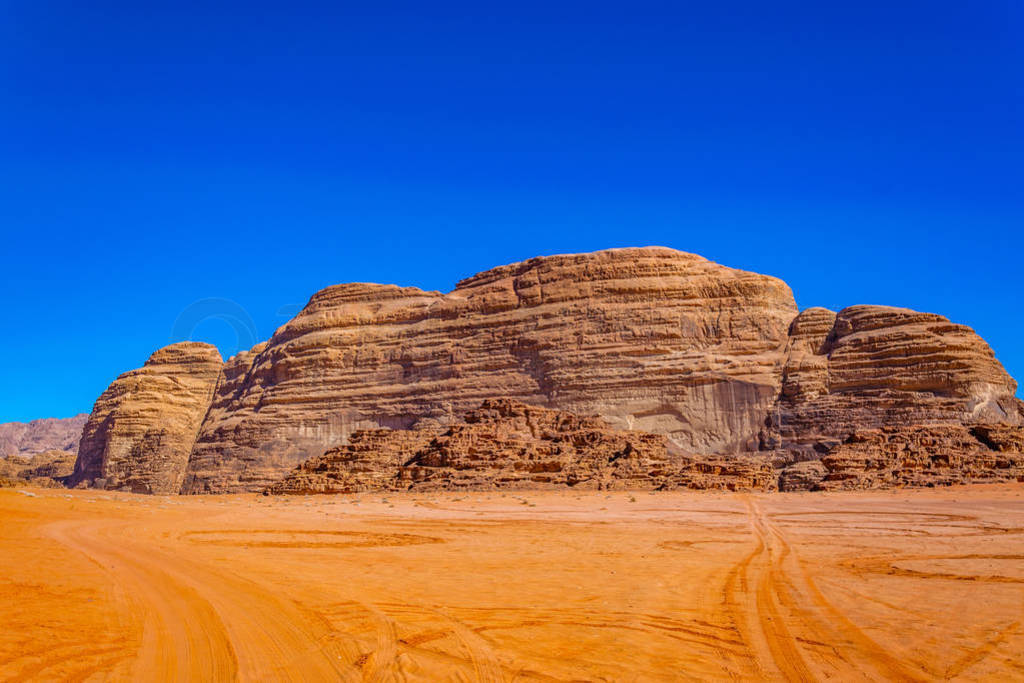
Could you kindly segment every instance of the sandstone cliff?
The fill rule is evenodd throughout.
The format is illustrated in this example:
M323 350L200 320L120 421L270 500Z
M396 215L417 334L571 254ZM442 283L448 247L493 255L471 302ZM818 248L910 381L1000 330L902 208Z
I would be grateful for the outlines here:
M570 487L601 490L622 489L667 490L681 488L742 490L774 488L777 476L767 459L738 456L697 456L670 452L668 439L662 435L613 429L604 419L541 408L506 399L492 399L466 414L463 422L446 427L431 425L409 430L371 430L354 432L349 443L302 463L285 478L267 489L271 493L351 493L368 491L530 489Z
M33 420L27 423L16 422L0 424L0 458L14 455L23 456L30 456L52 450L76 453L83 428L89 416L82 414L69 418L48 418Z
M328 288L314 295L304 310L261 347L230 362L190 460L185 493L241 491L270 484L299 462L344 442L354 430L379 427L407 428L426 418L444 425L489 397L504 397L581 414L599 414L615 427L665 434L678 448L697 453L733 453L756 448L766 415L779 393L781 356L787 343L787 329L797 311L790 288L775 278L729 269L693 255L659 247L540 258L484 272L461 282L449 295L387 285L347 284Z
M221 358L215 347L207 344L185 342L166 347L154 353L142 368L120 375L97 400L83 433L71 485L88 485L146 493L178 493L199 428L207 411L221 371Z
M770 415L762 446L783 449L799 459L818 457L859 429L890 426L987 423L1024 424L1021 402L1014 397L1017 385L997 361L991 348L967 326L954 324L942 316L883 306L853 306L836 314L819 308L805 310L793 322L783 370L781 395Z
M796 462L819 459L859 430L911 425L1020 425L1024 419L1015 384L975 332L937 315L879 306L855 306L836 313L818 308L798 312L790 289L777 279L720 266L697 256L660 247L539 258L487 271L462 281L448 294L390 285L344 284L318 291L300 313L265 342L221 364L212 348L189 344L188 361L156 362L118 379L99 400L86 428L75 478L115 488L192 493L254 491L272 485L298 464L350 443L356 450L334 452L358 468L366 451L396 447L396 439L411 439L399 451L407 454L424 430L455 428L465 413L496 396L578 415L599 415L611 430L643 431L664 436L671 451L703 457L749 455L781 469ZM787 484L816 481L818 463L786 471ZM405 430L421 427L403 438L372 429ZM445 486L467 485L451 479Z

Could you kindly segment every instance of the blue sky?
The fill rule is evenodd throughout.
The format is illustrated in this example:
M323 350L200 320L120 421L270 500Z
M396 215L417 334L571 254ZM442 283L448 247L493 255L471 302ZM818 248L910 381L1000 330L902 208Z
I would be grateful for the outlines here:
M724 264L779 276L791 285L801 307L882 303L938 312L980 331L1012 374L1024 379L1024 323L1018 309L1024 239L1023 10L1019 2L695 3L390 3L57 2L34 0L0 5L0 219L4 245L0 289L7 311L0 318L0 422L87 412L106 384L182 333L174 325L183 311L242 310L262 340L322 286L347 281L392 282L443 290L477 270L542 254L655 243L701 254ZM233 354L239 337L226 321L209 316L189 332Z

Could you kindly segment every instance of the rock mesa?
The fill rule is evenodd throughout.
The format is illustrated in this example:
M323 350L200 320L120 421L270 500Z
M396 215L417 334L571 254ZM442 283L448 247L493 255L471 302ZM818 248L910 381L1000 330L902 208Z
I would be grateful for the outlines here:
M267 341L222 363L213 348L189 343L158 351L142 369L123 375L100 397L85 429L74 480L110 488L191 493L256 491L272 486L301 463L329 452L362 468L370 451L410 453L428 432L472 430L469 413L495 397L578 416L599 415L610 432L646 432L663 437L671 457L754 456L773 466L784 486L816 486L824 457L858 431L910 426L1016 426L1024 422L1022 403L1013 396L1017 386L980 336L938 315L882 306L853 306L837 313L816 307L799 312L789 287L776 278L732 269L694 255L663 248L639 248L537 258L489 270L462 281L448 294L392 285L342 284L315 293L303 310ZM405 476L462 488L480 474L413 463ZM491 474L510 475L503 465Z

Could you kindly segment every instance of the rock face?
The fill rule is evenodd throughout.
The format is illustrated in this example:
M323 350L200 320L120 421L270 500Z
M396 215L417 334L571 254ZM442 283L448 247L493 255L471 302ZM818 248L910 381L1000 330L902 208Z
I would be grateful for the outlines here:
M819 459L798 462L782 469L779 474L778 485L779 490L785 492L819 490L819 485L829 472Z
M1024 424L1024 411L1015 396L1016 382L1007 374L988 345L968 327L954 324L942 316L880 306L853 306L836 314L819 308L805 310L793 321L782 374L782 392L769 420L762 444L765 449L783 449L799 460L819 457L857 430L889 426L987 423Z
M387 285L348 284L331 287L314 295L304 310L261 347L230 361L191 459L184 492L230 492L269 485L297 463L344 442L354 430L384 427L402 429L428 419L445 425L486 398L504 397L581 414L599 414L615 427L665 434L678 448L697 453L736 453L756 448L764 420L779 391L781 355L786 345L788 327L797 311L790 289L778 279L723 267L696 256L660 247L539 258L490 270L463 281L449 295Z
M797 476L787 472L811 464L819 466L815 474L782 488L787 489L822 490L933 486L974 483L1024 482L1024 427L934 425L895 427L857 431L823 457L819 463L801 463L784 471L783 480Z
M65 485L73 471L76 455L67 451L50 450L28 456L13 455L0 460L0 486L11 486L25 484L47 487L60 487Z
M84 429L71 485L87 485L146 493L178 493L192 448L221 373L222 361L216 348L207 344L187 342L168 346L154 353L142 368L124 374L117 378L98 399Z
M187 345L158 351L144 369L121 376L99 400L86 428L74 481L138 490L213 493L263 490L298 465L329 450L353 468L373 467L391 477L370 452L401 461L425 435L472 427L461 417L487 399L501 398L578 415L599 415L612 431L641 431L665 436L667 449L712 461L714 456L751 456L780 468L822 458L858 431L910 426L1024 425L1024 405L1013 396L1017 387L980 336L937 315L879 306L854 306L836 313L817 307L798 313L790 288L779 280L714 264L700 257L664 248L641 248L539 258L490 270L464 280L448 294L390 285L344 284L322 290L269 340L221 364L211 346ZM456 489L478 474L455 468L445 475L411 463L407 475ZM782 487L806 488L825 466L818 463L786 471ZM371 473L359 470L357 480L364 485ZM535 484L570 485L556 478ZM402 438L387 430L412 430Z
M14 455L30 456L52 450L77 453L79 441L89 415L82 414L69 418L51 418L39 419L26 423L15 422L0 424L0 458Z
M371 430L354 432L348 445L335 448L298 466L290 475L267 489L272 493L353 493L365 491L527 489L573 487L584 489L640 489L661 490L681 488L746 490L773 488L778 476L766 459L737 456L697 456L671 453L666 436L614 429L603 419L536 407L508 399L493 399L465 415L465 422L443 427L432 425L410 430Z

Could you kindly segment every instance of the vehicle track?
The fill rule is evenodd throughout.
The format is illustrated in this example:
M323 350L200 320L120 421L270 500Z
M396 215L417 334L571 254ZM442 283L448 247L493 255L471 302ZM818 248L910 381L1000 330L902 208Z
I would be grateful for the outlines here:
M800 561L781 529L777 526L752 503L752 509L759 518L763 529L770 534L782 549L781 560L791 559L789 568L778 572L792 589L787 598L792 612L805 627L814 634L817 641L832 644L835 659L853 665L855 669L864 673L873 672L881 679L911 681L928 679L927 673L909 666L865 634L850 618L825 597L817 585L806 564ZM783 591L777 589L780 595L786 595Z
M61 517L11 518L24 528L3 548L26 567L0 586L9 618L26 636L9 633L0 665L3 680L275 680L420 681L609 680L931 680L954 677L977 680L1021 676L1021 584L1012 563L1024 556L1015 533L1022 521L1015 512L991 520L931 512L922 504L897 512L895 503L865 510L862 518L825 500L783 501L753 494L728 499L729 521L633 518L634 508L624 502L617 524L510 519L487 527L455 521L398 517L389 509L324 519L308 501L270 514L248 502L228 510L230 501L196 502L193 510L153 511L91 501L82 515L62 498L50 503ZM940 542L918 539L920 527L933 529ZM60 612L87 603L85 618ZM55 620L23 617L37 607ZM93 513L92 506L118 509L116 515ZM912 540L871 542L889 534ZM63 558L48 579L53 556ZM40 507L40 500L12 502Z
M924 672L906 664L870 638L824 596L783 532L761 509L756 500L745 498L755 547L734 565L727 574L721 592L720 620L733 626L749 654L745 675L794 681L809 681L833 677L840 671L858 670L867 679L923 681L927 676Z
M105 535L96 533L111 524L62 522L51 526L47 531L51 538L85 555L102 567L109 569L111 577L125 586L125 593L132 595L127 606L129 613L141 618L143 629L131 676L144 677L144 671L159 671L168 680L224 680L237 678L238 668L236 655L220 619L209 603L198 596L190 587L172 579L167 573L153 566L152 561L139 558L128 542L117 545L107 542Z
M160 680L358 680L359 676L351 662L358 656L341 638L325 639L326 626L311 630L309 618L298 607L263 590L251 582L213 571L178 554L167 553L132 536L129 522L62 522L48 526L46 533L55 540L87 556L110 573L112 580L124 585L127 601L120 607L142 623L142 638L134 655L129 678L144 680L159 671Z

